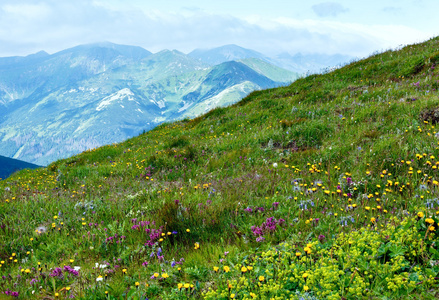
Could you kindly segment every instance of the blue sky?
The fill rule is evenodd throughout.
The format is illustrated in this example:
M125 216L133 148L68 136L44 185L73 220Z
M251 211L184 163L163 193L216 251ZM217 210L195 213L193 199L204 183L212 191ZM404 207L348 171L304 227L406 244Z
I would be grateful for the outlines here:
M332 54L339 53L362 57L380 51L422 41L439 34L439 18L435 15L439 10L439 0L370 0L366 1L346 0L333 1L259 0L195 0L189 1L177 0L3 0L0 3L0 56L26 55L42 50L52 53L80 44L107 41L123 44L137 45L155 53L163 49L176 49L186 53L196 48L209 48L229 44L235 44L271 55L283 52L296 53L321 53Z

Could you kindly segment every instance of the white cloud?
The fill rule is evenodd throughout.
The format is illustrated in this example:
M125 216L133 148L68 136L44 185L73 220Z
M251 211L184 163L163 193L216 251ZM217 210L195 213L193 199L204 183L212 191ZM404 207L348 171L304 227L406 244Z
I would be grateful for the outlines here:
M11 18L21 18L34 19L44 17L46 17L50 11L50 7L43 3L41 4L8 4L3 6L2 10L6 14Z
M401 7L387 6L382 9L383 12L388 13L395 14L395 15L399 14L403 12L403 9Z
M324 2L312 6L313 11L320 17L328 17L330 16L335 17L340 14L343 13L348 12L348 9L344 8L341 4L334 2Z
M343 53L360 56L365 56L375 51L383 50L405 44L422 41L433 36L433 34L419 31L407 26L401 25L368 25L353 23L346 23L334 21L314 20L310 19L306 20L301 20L290 18L284 18L266 19L253 17L246 20L254 26L262 26L261 30L270 41L275 47L284 51L293 52L321 52L333 54L336 53Z
M241 18L231 14L221 14L196 5L168 10L161 10L151 5L130 5L120 6L126 1L78 0L73 1L55 0L39 0L37 5L33 0L2 0L0 7L0 56L30 54L44 49L50 53L80 44L103 41L142 46L149 51L156 52L166 48L188 52L196 48L208 48L232 43L269 54L287 51L291 53L302 52L340 53L363 56L378 50L423 40L432 36L431 32L416 30L409 25L383 25L361 24L354 21L333 21L336 19L312 19L312 10L309 6L308 19L288 17L265 17L264 12L254 13ZM330 9L325 13L330 15L345 12L346 8L334 2L324 2L314 6L328 5ZM350 9L349 14L342 15L348 17L354 12Z

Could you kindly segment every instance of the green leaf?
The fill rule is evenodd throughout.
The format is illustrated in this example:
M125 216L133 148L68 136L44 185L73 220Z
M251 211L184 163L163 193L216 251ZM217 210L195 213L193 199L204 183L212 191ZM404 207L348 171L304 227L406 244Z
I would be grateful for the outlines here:
M403 245L399 245L393 244L391 243L388 247L388 248L390 252L390 257L395 258L393 257L402 256L404 255L406 251L406 247L402 246Z
M429 247L428 250L429 248L429 253L432 254L432 258L434 259L438 259L439 257L439 252L433 247Z
M386 255L386 254L388 251L388 244L382 244L378 249L377 253L379 257Z
M411 273L409 276L409 280L412 281L419 282L419 277L417 273Z

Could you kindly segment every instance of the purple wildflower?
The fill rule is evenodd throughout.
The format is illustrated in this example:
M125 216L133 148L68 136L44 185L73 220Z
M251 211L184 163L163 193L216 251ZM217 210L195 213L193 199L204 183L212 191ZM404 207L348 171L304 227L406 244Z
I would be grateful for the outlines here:
M49 275L49 276L53 277L57 277L62 279L63 277L62 269L57 267L57 268L54 269Z

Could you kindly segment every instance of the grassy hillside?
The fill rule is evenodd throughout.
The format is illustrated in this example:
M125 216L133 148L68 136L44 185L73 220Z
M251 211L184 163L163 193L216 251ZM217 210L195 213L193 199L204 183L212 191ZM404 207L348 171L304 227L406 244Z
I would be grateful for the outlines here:
M439 263L438 236L439 191L437 122L439 118L439 37L421 44L379 54L324 75L314 75L298 80L288 87L254 92L232 107L216 109L198 118L167 124L125 142L106 146L54 163L43 169L23 171L0 183L0 228L1 292L18 298L59 299L73 298L90 299L285 299L434 299L438 296Z

